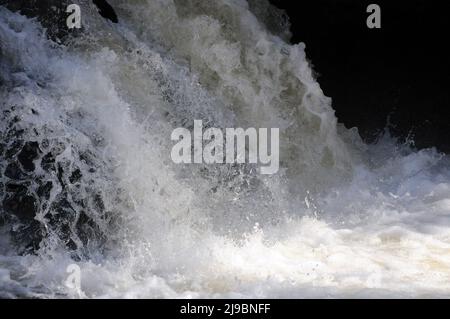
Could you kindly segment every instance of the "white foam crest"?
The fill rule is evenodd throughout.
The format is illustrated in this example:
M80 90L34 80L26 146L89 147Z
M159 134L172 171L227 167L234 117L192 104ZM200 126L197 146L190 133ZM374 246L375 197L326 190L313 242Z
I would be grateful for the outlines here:
M291 46L266 30L249 9L245 1L166 1L111 2L123 19L123 25L96 33L95 28L107 26L88 15L88 37L77 40L68 48L55 46L41 36L41 29L36 23L1 9L0 14L0 39L7 44L2 50L1 62L10 67L1 71L2 79L10 81L8 89L2 90L3 105L16 104L35 109L46 117L36 117L24 111L22 121L38 128L50 127L54 138L64 140L67 146L60 159L80 167L88 177L90 166L75 156L80 151L90 150L96 172L92 173L94 189L100 189L106 211L114 211L118 221L111 227L92 209L90 216L100 223L109 239L106 251L93 244L85 255L74 261L72 253L53 234L37 255L17 256L5 230L0 236L0 296L120 298L158 297L173 298L198 297L400 297L450 296L450 176L448 159L432 149L418 152L398 147L388 138L360 153L358 138L353 131L338 131L330 103L312 76L302 45ZM189 125L188 120L198 116L220 126L278 126L284 130L282 151L285 172L269 178L252 175L245 167L178 167L170 161L170 132L177 125ZM81 267L81 296L64 285L67 265L75 263ZM90 194L73 190L73 194L86 198ZM26 48L26 43L33 43L32 51ZM62 189L53 189L52 198Z

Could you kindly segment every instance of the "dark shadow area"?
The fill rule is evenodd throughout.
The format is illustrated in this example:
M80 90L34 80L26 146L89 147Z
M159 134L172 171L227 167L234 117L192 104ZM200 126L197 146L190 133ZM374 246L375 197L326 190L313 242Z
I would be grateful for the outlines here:
M97 7L101 16L107 19L108 19L114 23L118 23L118 18L116 13L111 5L105 0L93 0L93 2Z
M290 18L293 43L304 42L306 46L307 56L311 60L325 94L333 98L333 106L340 121L348 127L358 127L363 138L371 142L386 125L389 117L392 132L398 137L405 138L412 134L418 148L435 146L442 151L450 152L450 64L449 60L450 52L447 42L449 37L450 21L448 17L450 6L448 2L418 0L400 1L331 0L297 1L270 0L273 4L280 8L285 9ZM381 6L381 29L369 29L365 23L369 13L365 12L370 3L375 3Z

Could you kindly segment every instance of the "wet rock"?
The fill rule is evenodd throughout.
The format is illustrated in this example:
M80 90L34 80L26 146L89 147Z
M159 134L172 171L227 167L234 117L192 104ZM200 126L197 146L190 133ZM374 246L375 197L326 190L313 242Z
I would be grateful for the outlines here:
M6 213L8 213L17 217L23 222L33 220L37 209L37 205L36 201L34 197L26 193L26 187L20 191L16 192L11 195L7 195L3 201L3 207Z
M45 236L45 230L41 224L35 220L31 220L21 224L17 227L11 228L11 234L17 250L19 254L31 254L35 252L39 249L42 238Z
M41 142L36 141L36 136L44 137L53 132L51 127L44 126L40 127L32 123L27 123L21 114L33 114L27 106L14 106L3 110L0 114L2 125L0 149L0 225L7 228L18 253L35 253L49 239L59 241L72 251L74 256L81 256L90 246L95 245L101 250L109 238L105 233L113 218L113 212L107 211L103 191L96 186L95 180L97 172L103 168L96 149L104 146L93 141L91 146L80 149L73 148L73 158L60 156L73 141L69 141L64 138L43 138ZM45 214L44 219L36 220L37 214ZM43 169L36 169L38 164Z
M97 224L83 211L79 215L76 225L77 233L80 234L79 238L84 246L89 242L90 238L97 238L104 242L106 241L106 237L105 237Z
M13 140L13 141L9 146L5 153L5 157L6 159L10 159L14 157L21 149L23 145L23 140L21 140L15 139L17 140ZM14 135L13 133L13 139L15 134Z
M27 178L27 176L22 170L18 164L17 162L13 162L9 164L8 164L5 170L5 176L11 179L16 180L23 180Z
M81 179L82 175L80 170L78 169L76 169L76 170L72 172L71 176L69 178L70 183L74 184L75 183L79 181Z
M65 42L69 36L75 36L79 35L82 29L75 28L71 29L68 28L66 20L69 15L66 11L68 6L73 3L73 1L67 0L0 0L0 5L7 7L10 11L18 12L30 18L37 18L42 25L47 29L47 35L53 40L57 42ZM99 15L115 23L118 23L118 17L112 6L106 0L93 0L93 3L97 6Z
M58 42L66 39L68 35L72 34L78 30L76 29L71 29L67 28L66 21L68 14L65 12L68 5L72 3L67 0L0 0L0 5L7 7L10 11L18 12L28 17L33 18L37 17L40 23L47 29L47 33L50 38Z
M55 170L55 159L54 155L50 152L49 152L42 158L41 162L41 166L46 172L53 171Z
M118 18L116 13L111 5L105 0L93 0L93 3L98 7L99 13L101 16L113 22L114 23L118 23Z
M39 148L39 144L36 142L27 142L24 146L21 151L18 155L18 159L22 166L26 171L34 171L35 167L35 165L32 161L36 160L41 152Z
M5 191L9 192L25 194L27 193L27 187L31 184L27 183L20 184L12 183L7 183L5 189Z
M49 181L44 184L40 185L38 189L37 190L37 195L41 198L43 198L47 200L50 198L50 193L53 187L53 183L50 181Z

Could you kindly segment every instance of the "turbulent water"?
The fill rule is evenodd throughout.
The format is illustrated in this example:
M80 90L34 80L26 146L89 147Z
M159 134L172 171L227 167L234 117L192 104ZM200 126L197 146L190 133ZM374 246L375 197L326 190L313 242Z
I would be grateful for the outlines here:
M60 44L49 40L39 22L0 7L0 100L1 106L0 179L0 297L174 298L239 297L450 297L450 160L433 149L416 151L408 145L399 145L386 133L374 146L362 143L356 130L348 130L338 125L329 98L325 97L314 77L302 44L290 46L287 18L263 1L225 0L147 0L110 1L120 17L120 24L112 24L100 17L90 3L82 1L83 33ZM280 171L273 175L260 175L252 165L175 165L170 158L172 129L182 126L190 129L195 118L214 127L280 127ZM81 268L81 291L65 286L68 265L75 264Z

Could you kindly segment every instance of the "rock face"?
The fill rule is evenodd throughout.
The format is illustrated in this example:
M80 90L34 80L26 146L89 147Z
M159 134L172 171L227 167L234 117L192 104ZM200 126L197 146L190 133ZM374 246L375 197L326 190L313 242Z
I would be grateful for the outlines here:
M76 252L74 258L89 249L89 245L95 245L101 251L107 240L106 232L113 226L115 215L105 207L104 189L95 186L95 180L102 169L107 166L96 152L96 145L77 146L73 140L48 136L53 134L53 127L35 125L33 120L43 116L39 111L23 105L6 105L0 96L0 226L9 228L13 241L20 253L33 253L50 239L50 243L60 242ZM46 30L47 37L58 43L63 43L72 36L78 36L84 30L70 29L66 26L67 15L66 8L73 1L61 0L0 0L0 5L31 18L37 18ZM112 7L105 1L93 1L98 7L102 16L116 23L118 19ZM0 94L13 90L13 86L8 79L0 77ZM8 62L3 61L0 42L0 64L8 67ZM62 154L71 149L68 156Z
M93 3L98 7L100 15L105 18L108 19L114 23L118 23L118 18L112 6L105 0L93 0Z
M0 223L4 226L6 222L10 227L10 232L19 252L28 253L35 252L49 235L53 236L53 240L58 240L77 252L81 252L85 246L92 242L96 242L100 246L107 240L105 232L113 221L113 213L106 210L101 189L96 189L94 185L95 173L99 166L94 163L99 160L88 150L80 150L75 156L72 163L68 163L66 158L61 155L72 142L55 138L46 138L45 134L49 133L48 128L35 127L30 129L28 123L22 123L20 115L27 111L26 107L14 107L4 109L0 117L2 122L6 124L6 130L1 130L0 157L0 212ZM85 164L82 172L79 164ZM39 117L37 113L32 116Z
M66 24L66 20L69 14L65 12L67 8L74 1L64 0L0 0L0 5L6 6L9 10L19 12L24 15L32 18L36 17L47 30L47 33L49 37L58 42L64 41L69 35L76 35L80 33L80 30L67 28ZM93 0L93 3L97 6L99 14L105 18L117 24L119 20L112 6L105 0Z
M65 13L67 7L71 2L67 0L0 0L0 4L12 11L19 12L24 15L32 18L37 17L40 22L47 30L47 34L54 40L63 41L71 32L79 32L75 29L69 30L66 25L67 13Z

